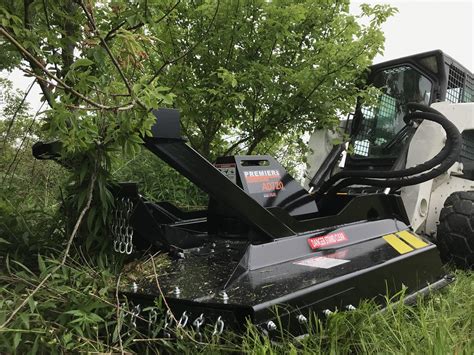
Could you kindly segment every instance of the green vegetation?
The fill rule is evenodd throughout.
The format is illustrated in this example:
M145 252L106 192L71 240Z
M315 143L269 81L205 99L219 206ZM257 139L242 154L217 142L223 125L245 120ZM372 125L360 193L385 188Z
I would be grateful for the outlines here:
M333 314L326 324L311 318L308 336L298 340L282 333L282 339L276 343L271 342L251 326L243 336L225 334L218 339L207 333L202 343L190 331L178 334L178 339L170 341L157 336L163 325L162 319L157 322L149 333L143 333L131 327L131 313L133 308L122 304L118 310L114 290L120 263L113 269L103 264L112 265L111 260L103 260L92 266L92 261L83 255L75 259L69 259L68 263L57 271L48 283L38 291L0 332L0 351L24 353L39 350L50 353L70 351L118 352L122 350L142 353L167 350L176 353L190 352L221 353L230 351L262 354L285 353L377 353L470 354L474 351L473 329L474 289L472 273L457 273L455 282L430 298L420 299L415 306L407 306L402 304L390 305L385 312L379 314L371 303L365 303L356 311ZM58 260L38 256L36 260L30 260L31 268L12 260L4 260L5 265L0 277L0 323L4 323L15 309L50 270L56 267Z
M113 253L108 226L113 199L110 189L116 181L138 181L142 194L152 200L170 200L184 207L205 206L207 197L165 165L141 149L141 137L148 133L154 119L149 110L158 106L182 108L183 129L190 143L209 158L228 152L274 153L290 167L304 160L303 132L335 124L338 114L349 112L356 96L368 95L368 90L357 88L366 67L383 47L383 35L379 27L395 10L387 6L363 6L364 15L371 20L363 27L348 12L349 1L326 0L220 1L153 1L5 0L0 5L0 69L20 69L36 79L34 85L40 85L45 104L34 114L27 105L27 92L14 91L7 80L0 80L3 101L0 110L0 353L123 352L217 352L234 351L262 353L379 352L473 353L473 274L458 273L456 282L441 293L420 302L416 307L395 306L380 315L370 303L353 312L336 314L325 325L313 319L308 338L294 339L284 334L280 343L271 343L250 326L245 336L227 334L219 339L208 337L202 344L185 331L174 342L156 338L164 323L161 316L149 334L131 326L133 307L116 298L117 284L127 288L130 280L128 260ZM54 162L33 160L30 149L36 141L55 139L63 141L62 161L70 170ZM153 264L158 270L164 258L158 255ZM154 277L156 273L148 268L145 276Z

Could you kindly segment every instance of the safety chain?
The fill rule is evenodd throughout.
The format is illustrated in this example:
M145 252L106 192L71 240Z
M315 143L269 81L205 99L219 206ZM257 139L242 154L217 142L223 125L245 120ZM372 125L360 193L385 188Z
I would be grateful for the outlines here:
M133 229L130 225L130 218L132 214L133 210L133 203L131 199L123 196L120 200L116 201L116 206L113 213L113 218L111 227L114 240L113 245L114 251L123 254L131 254L133 250Z
M202 312L201 315L193 321L192 325L195 327L195 331L197 336L199 337L199 341L202 342L202 338L201 327L204 323L204 315Z
M174 319L172 314L170 310L168 309L165 315L165 319L163 327L163 332L165 337L167 338L171 338L171 334L168 330L172 325Z
M120 331L123 337L131 334L137 327L137 320L141 312L141 306L139 303L131 308L125 302L120 304L119 308L118 321L121 330L124 324L128 325L123 331ZM127 318L130 318L128 322Z
M186 311L183 312L179 320L174 321L174 319L171 312L168 310L165 315L165 319L163 327L163 332L165 337L171 338L171 335L173 324L176 323L176 329L183 328L189 323L194 329L199 341L202 341L203 337L203 326L205 322L205 318L202 312L191 324L189 321L189 317ZM221 316L219 316L214 324L213 329L212 336L216 336L218 337L222 334L224 330L225 324Z
M189 318L186 311L184 311L181 317L178 322L177 327L178 328L183 328L185 327L187 323Z
M157 323L158 319L158 313L156 307L150 307L152 308L148 309L148 331L151 335L153 326L154 325ZM143 310L146 311L147 309Z
M142 310L140 304L134 306L130 309L129 316L129 322L126 322L127 314L125 310L127 307L125 303L120 304L120 312L121 324L128 323L129 325L128 331L121 335L131 334L132 331L137 328L137 321L141 313L149 314L147 318L148 328L148 335L152 337L156 337L161 328L155 326L158 324L159 314L158 308L154 307L149 307ZM204 324L206 321L203 313L200 314L192 323L186 311L183 312L179 320L175 319L170 310L166 311L162 330L164 337L171 338L178 329L184 329L188 324L192 324L198 341L202 342L204 334ZM213 326L212 337L218 337L223 333L225 325L221 316L219 316Z
M137 326L136 322L137 318L139 315L141 311L141 308L139 304L133 308L131 312L132 312L131 317L131 324L133 328L136 328Z
M219 336L223 333L224 327L224 322L221 318L221 316L219 316L214 326L214 330L212 334L212 336Z

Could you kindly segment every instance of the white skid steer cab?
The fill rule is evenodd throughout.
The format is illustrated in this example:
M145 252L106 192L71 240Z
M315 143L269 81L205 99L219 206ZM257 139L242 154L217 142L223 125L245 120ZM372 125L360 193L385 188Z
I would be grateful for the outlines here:
M442 259L461 268L472 268L474 264L474 113L473 94L474 83L472 73L443 52L437 50L372 65L367 82L381 91L376 104L369 106L360 101L351 119L340 121L349 139L345 144L332 145L331 131L315 131L310 140L311 154L308 158L308 165L306 186L316 195L320 208L331 195L358 195L370 193L400 194L412 228L415 232L428 238L437 245Z

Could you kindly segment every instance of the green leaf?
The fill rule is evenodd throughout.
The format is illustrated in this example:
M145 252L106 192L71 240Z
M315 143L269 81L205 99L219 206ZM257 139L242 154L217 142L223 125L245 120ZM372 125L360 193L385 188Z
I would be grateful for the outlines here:
M79 182L81 185L88 171L88 164L84 163L80 166L79 178Z
M16 332L13 338L13 348L16 349L20 343L21 341L22 333L18 332Z
M68 345L71 343L73 334L69 332L62 335L62 341L66 349L71 349L73 348Z
M30 319L29 314L25 313L19 313L19 317L21 320L26 329L30 329Z
M71 66L71 69L75 69L81 67L86 67L91 65L95 63L91 60L87 58L79 58L81 59L77 59Z
M46 266L44 261L41 255L39 253L38 256L38 265L39 269L42 274L46 271Z
M36 309L36 303L33 298L32 296L28 298L28 303L30 310L31 313L34 313Z

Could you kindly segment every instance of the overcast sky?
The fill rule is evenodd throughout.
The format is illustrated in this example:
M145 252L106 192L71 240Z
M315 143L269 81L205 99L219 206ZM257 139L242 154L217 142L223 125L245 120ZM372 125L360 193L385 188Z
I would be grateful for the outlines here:
M399 12L388 20L382 27L386 38L384 54L376 57L374 63L435 49L441 49L463 65L472 72L474 68L473 48L474 36L474 0L351 0L351 13L359 14L359 4L364 3L376 4L381 3L388 3L398 8ZM21 73L17 71L9 75L15 86L23 90L27 89L32 79L23 77ZM29 96L29 101L33 109L37 109L41 106L39 86L36 86Z
M386 37L384 54L376 57L374 63L435 49L440 49L471 71L474 71L474 49L473 45L474 39L474 0L361 0L351 0L351 13L359 14L358 6L362 3L377 4L386 3L398 8L399 12L387 20L382 28Z

